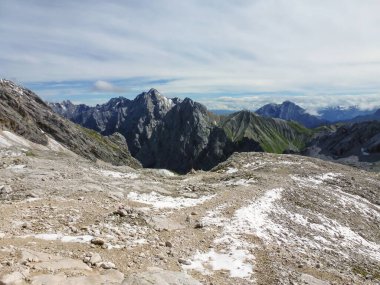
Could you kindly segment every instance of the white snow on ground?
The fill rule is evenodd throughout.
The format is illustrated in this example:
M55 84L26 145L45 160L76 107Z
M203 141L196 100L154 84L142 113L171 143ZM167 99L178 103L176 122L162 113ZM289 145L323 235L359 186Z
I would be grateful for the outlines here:
M300 162L295 162L291 161L281 160L282 161L278 161L275 163L286 165L299 165L302 163Z
M350 210L354 208L359 210L362 214L368 217L376 217L380 219L380 207L377 205L372 203L366 199L357 195L350 194L339 189L335 189L332 193L336 196L340 203L343 208L346 208Z
M49 150L55 151L58 152L66 152L73 153L55 140L47 136L48 142L47 146L42 145L34 143L26 139L11 132L7 131L0 131L0 148L19 147L21 147L28 148L23 150L26 151L28 149Z
M17 151L5 149L0 149L0 157L16 157L25 156L25 153L21 151Z
M253 170L254 170L261 167L262 165L267 164L263 161L257 160L257 161L250 163L245 164L243 167L245 168L249 168Z
M165 177L174 177L175 175L174 173L166 169L157 169L156 172L161 175Z
M135 173L125 173L114 171L104 170L100 170L99 173L106 177L118 178L122 178L135 179L139 178L139 175Z
M67 148L62 145L55 140L49 137L48 138L48 144L47 146L50 150L58 152L70 152Z
M1 132L0 133L0 147L4 147L19 146L29 147L31 146L31 142L25 139L20 136L16 135L11 132L7 131L3 131Z
M287 214L292 221L310 229L308 231L313 233L315 240L319 241L319 245L306 237L292 236L288 241L289 243L293 243L305 246L309 246L319 247L321 243L335 248L336 251L340 251L343 256L343 252L347 252L347 250L341 251L340 248L349 248L355 252L359 252L367 256L371 256L372 258L380 261L380 245L366 240L347 226L341 225L338 221L328 218L321 214L318 214L318 218L322 222L317 224L308 222L308 220L303 216L297 213L296 217L291 213L279 207L273 211L282 214Z
M230 277L245 278L249 277L252 273L252 265L246 262L248 260L252 260L254 257L245 250L240 250L234 249L227 253L219 253L214 251L216 250L212 249L207 253L201 253L197 252L194 256L191 265L186 265L182 267L187 270L195 270L200 272L205 275L213 274L209 269L216 271L221 270L225 270L230 272Z
M188 207L192 207L203 203L208 200L212 199L215 195L204 196L199 198L195 198L175 197L161 195L154 191L149 193L142 193L130 192L127 197L129 199L133 201L152 205L156 209L166 208L175 209L179 209Z
M46 240L50 241L59 240L63 242L67 242L84 243L89 243L94 237L90 235L74 236L70 236L64 235L60 233L45 233L43 234L27 235L20 237L23 238L27 238L31 237L33 238Z
M222 212L227 206L226 204L222 204L213 210L207 211L205 216L201 219L202 223L206 226L213 226L222 227L225 223L227 220L227 218L223 217Z
M339 173L334 173L328 172L330 173L325 173L320 175L308 176L304 177L296 175L289 176L297 183L298 187L307 187L316 188L325 181L328 180L332 180L342 175Z
M26 168L26 165L11 165L7 167L6 168L6 169L13 170L20 170Z
M206 253L198 253L192 257L192 265L184 265L183 268L188 270L193 269L205 274L213 274L207 269L211 267L214 270L228 270L231 277L250 278L253 271L254 256L249 252L255 247L244 239L244 235L256 235L263 238L267 238L267 231L280 231L281 227L271 221L268 215L274 206L274 203L281 198L282 188L277 188L268 191L261 197L249 205L236 211L234 216L230 219L219 219L212 217L212 212L208 212L202 220L212 222L219 226L223 226L223 231L221 235L214 240L214 244L219 248L223 247L223 251L217 252L213 249Z
M256 182L255 181L255 180L251 178L249 179L241 179L231 180L225 183L222 183L229 186L243 186L247 187Z
M232 174L238 172L238 169L236 168L228 167L228 169L226 171L227 174Z
M233 218L224 228L224 235L216 240L217 243L221 243L227 240L232 240L244 234L254 234L261 238L267 238L268 236L267 232L278 232L282 228L272 222L268 215L273 209L275 201L280 199L283 188L277 188L268 191L261 197L249 205L237 210Z

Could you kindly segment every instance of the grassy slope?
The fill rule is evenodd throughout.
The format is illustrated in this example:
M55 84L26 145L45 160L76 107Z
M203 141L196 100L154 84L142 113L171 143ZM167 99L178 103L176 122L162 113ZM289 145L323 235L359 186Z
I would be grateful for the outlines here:
M247 111L241 111L233 114L225 118L220 124L229 138L234 142L238 142L244 138L248 138L258 142L264 151L274 153L282 153L286 150L301 150L305 145L312 133L313 132L295 122L289 122L277 119L268 118L264 118Z

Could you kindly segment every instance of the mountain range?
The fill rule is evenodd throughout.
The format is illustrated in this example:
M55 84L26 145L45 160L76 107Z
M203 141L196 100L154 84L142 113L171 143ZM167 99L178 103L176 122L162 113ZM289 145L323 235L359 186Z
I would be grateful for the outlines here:
M333 123L338 122L346 121L350 121L354 119L356 117L370 115L374 113L376 111L372 110L364 110L360 109L356 106L343 107L341 106L336 106L332 107L328 107L318 110L318 115L323 119Z
M209 170L236 152L302 153L309 156L321 156L325 158L334 159L355 156L358 161L373 162L378 160L380 139L378 135L378 127L380 123L375 121L324 126L312 129L305 128L294 120L297 117L315 120L306 115L303 109L290 102L285 102L276 108L280 110L279 115L291 121L263 116L245 110L222 116L217 115L207 110L205 106L190 99L167 98L154 89L141 93L133 101L122 97L110 99L107 103L92 107L81 104L77 106L69 101L47 104L31 91L6 80L0 80L0 127L4 130L9 130L33 142L44 145L49 145L51 139L66 147L75 153L92 160L100 159L119 165L126 164L134 167L163 168L182 173L195 169ZM272 109L273 105L262 109Z
M265 151L278 153L289 152L300 152L309 134L307 130L296 123L279 119L265 118L248 111L242 111L221 117L208 111L206 107L188 98L182 100L177 98L169 99L162 95L156 89L152 89L147 92L140 93L133 101L122 97L112 99L107 103L93 107L82 105L75 105L68 101L50 104L53 110L76 123L99 132L103 135L110 135L115 132L121 133L125 137L131 154L142 163L143 167L164 168L183 173L193 169L210 169L227 158L235 151Z

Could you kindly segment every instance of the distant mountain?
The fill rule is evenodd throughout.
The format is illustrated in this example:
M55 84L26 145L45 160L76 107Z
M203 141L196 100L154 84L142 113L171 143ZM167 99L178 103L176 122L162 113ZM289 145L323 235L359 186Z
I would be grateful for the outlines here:
M43 145L48 145L50 138L54 139L75 153L84 157L94 160L99 159L119 165L127 165L135 167L139 167L139 163L131 156L125 143L123 143L123 138L116 134L110 137L104 137L90 129L86 129L67 120L58 115L33 92L18 85L8 80L2 79L0 83L0 129L7 130L23 137L35 143Z
M374 121L380 121L380 109L379 109L372 114L359 116L358 116L350 120L350 122L357 122Z
M125 138L132 155L140 161L144 167L159 168L165 168L184 173L192 169L210 169L227 158L235 151L300 152L300 141L305 142L305 132L300 126L292 122L261 117L245 110L223 118L211 112L204 106L188 98L181 100L177 98L171 99L164 97L156 89L152 89L139 95L133 101L122 97L112 99L105 104L92 107L81 105L74 106L71 102L54 103L49 105L58 113L81 125L98 131L104 135L110 135L115 132L121 133Z
M286 101L281 104L267 104L255 111L255 113L265 117L278 118L285 120L294 121L299 123L304 126L308 128L313 128L321 126L327 124L327 120L312 115L306 112L306 110L290 101Z
M358 116L362 116L369 115L373 113L373 111L367 110L362 110L355 106L346 107L336 106L337 107L332 107L324 108L320 110L318 110L318 113L322 119L332 122L335 122L348 121Z
M232 110L218 109L210 109L210 113L211 112L217 115L223 115L221 116L228 115L229 115L237 111Z

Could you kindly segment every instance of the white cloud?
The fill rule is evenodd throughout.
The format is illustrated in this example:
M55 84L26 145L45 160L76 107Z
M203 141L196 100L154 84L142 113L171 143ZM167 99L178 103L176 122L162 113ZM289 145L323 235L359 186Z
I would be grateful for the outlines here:
M328 101L336 93L354 94L356 101L360 95L377 93L380 89L380 57L378 29L380 25L380 0L319 0L245 0L233 1L227 0L209 1L195 0L183 1L161 0L96 1L96 5L91 1L1 0L0 5L0 37L2 41L0 48L0 77L18 78L21 82L63 80L106 79L109 84L113 78L125 78L145 76L152 78L180 78L159 88L164 93L177 96L186 93L208 94L217 93L292 92L321 97L321 101Z
M117 93L126 91L124 89L113 85L112 83L106 81L100 80L99 80L94 83L94 87L93 90L99 92L112 92Z

